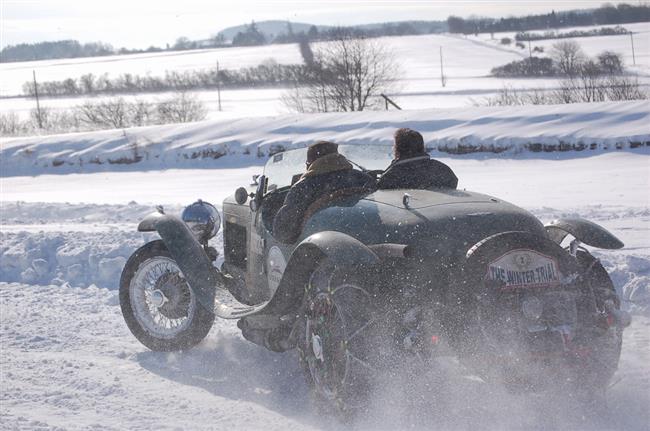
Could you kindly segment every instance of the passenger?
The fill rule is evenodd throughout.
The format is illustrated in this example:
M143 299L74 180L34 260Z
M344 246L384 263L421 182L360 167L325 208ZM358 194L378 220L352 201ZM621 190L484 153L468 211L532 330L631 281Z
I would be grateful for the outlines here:
M338 191L345 189L357 189L361 192L373 182L372 178L367 174L353 169L352 165L345 157L338 153L338 144L326 141L319 141L308 148L306 164L307 170L291 188L286 197L283 205L275 216L273 223L273 237L284 243L294 243L300 235L309 207L323 199L332 199L336 197Z
M442 188L457 188L458 178L447 165L431 158L426 152L422 135L417 131L406 128L400 128L394 134L394 143L393 147L394 159L378 180L378 188L383 189L412 188L417 189Z

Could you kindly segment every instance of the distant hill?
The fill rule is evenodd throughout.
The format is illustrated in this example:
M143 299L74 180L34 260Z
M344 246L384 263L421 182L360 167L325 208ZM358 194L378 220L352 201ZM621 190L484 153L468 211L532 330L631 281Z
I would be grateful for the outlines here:
M278 20L265 21L255 22L255 25L260 33L264 35L267 41L275 39L278 35L287 34L289 33L289 25L294 33L298 33L302 32L307 33L312 26L312 24ZM230 41L240 32L245 32L250 24L247 24L230 27L222 30L217 34L222 36L226 40ZM330 28L332 26L316 26L319 31Z

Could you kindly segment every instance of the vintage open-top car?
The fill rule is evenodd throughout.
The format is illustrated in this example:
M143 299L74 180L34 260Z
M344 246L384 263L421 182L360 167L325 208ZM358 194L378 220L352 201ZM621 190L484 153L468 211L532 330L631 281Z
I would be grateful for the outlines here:
M618 365L623 329L629 322L606 270L581 244L606 249L620 248L624 245L602 227L580 218L556 220L545 226L527 211L494 197L463 190L432 186L425 189L383 189L372 182L366 189L343 190L313 204L302 219L293 221L301 233L296 243L284 244L273 235L273 220L292 184L304 168L306 148L272 155L254 189L241 188L223 202L222 217L212 205L200 200L186 208L181 218L159 211L142 220L139 231L157 231L161 238L139 248L126 263L120 283L120 301L124 317L132 333L149 349L165 351L191 348L206 336L215 318L237 319L244 338L274 351L298 349L300 361L317 400L346 416L364 407L378 377L407 355L419 358L431 367L438 355L453 355L488 382L499 382L513 389L565 388L588 396L603 392ZM390 147L355 145L338 148L357 167L377 178L390 162ZM217 269L218 253L208 244L223 220L223 264Z

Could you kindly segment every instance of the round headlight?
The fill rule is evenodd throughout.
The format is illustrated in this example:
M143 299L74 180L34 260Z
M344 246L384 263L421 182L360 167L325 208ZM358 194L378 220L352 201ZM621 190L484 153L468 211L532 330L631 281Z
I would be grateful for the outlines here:
M182 214L182 219L189 227L197 239L201 242L206 242L211 238L215 236L219 229L221 224L221 218L216 208L212 205L199 199L198 201L185 208Z
M535 320L539 319L542 315L543 311L543 304L538 298L534 297L529 297L523 301L522 306L522 311L525 317L531 320Z

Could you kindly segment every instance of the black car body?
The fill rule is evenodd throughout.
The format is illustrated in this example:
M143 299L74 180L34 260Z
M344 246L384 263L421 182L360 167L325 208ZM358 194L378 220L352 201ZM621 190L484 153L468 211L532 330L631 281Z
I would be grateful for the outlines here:
M237 320L245 338L276 352L297 348L316 396L341 413L354 412L368 395L376 375L405 353L433 360L444 345L485 379L505 382L510 387L537 388L548 384L548 370L560 368L590 394L605 387L616 369L620 352L622 328L629 322L606 271L581 244L604 248L621 248L623 244L603 228L583 219L557 220L545 226L529 212L492 196L449 188L369 190L341 195L312 209L303 220L295 220L302 232L295 244L283 244L272 235L273 219L297 174L304 168L305 149L273 155L253 189L240 189L223 203L224 253L221 271L215 268L207 242L179 218L157 212L143 221L138 230L158 230L163 241L137 251L124 268L121 287L121 303L129 328L146 346L160 351L187 348L203 339L215 316ZM376 177L388 163L388 147L342 146L341 153ZM157 272L165 275L139 285L138 275L160 254L177 265ZM164 312L166 320L180 321L177 332L165 328L158 333L147 317L138 317L138 310ZM190 226L205 233L206 224L191 220ZM190 311L173 309L172 304Z

